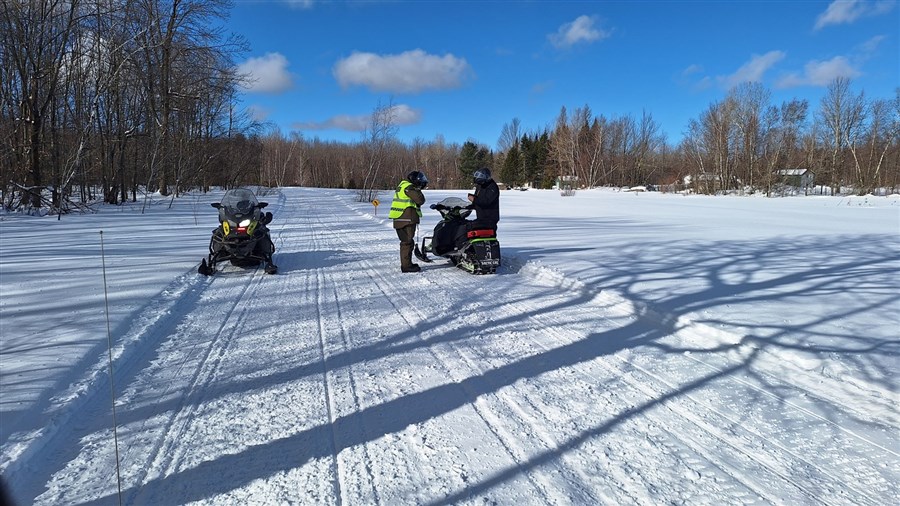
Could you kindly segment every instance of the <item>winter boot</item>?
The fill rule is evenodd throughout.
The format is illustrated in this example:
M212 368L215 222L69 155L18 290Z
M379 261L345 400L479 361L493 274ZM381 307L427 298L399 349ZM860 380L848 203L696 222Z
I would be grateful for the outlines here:
M407 273L408 272L419 272L421 269L419 265L412 262L412 257L414 245L413 243L401 243L400 248L401 272Z

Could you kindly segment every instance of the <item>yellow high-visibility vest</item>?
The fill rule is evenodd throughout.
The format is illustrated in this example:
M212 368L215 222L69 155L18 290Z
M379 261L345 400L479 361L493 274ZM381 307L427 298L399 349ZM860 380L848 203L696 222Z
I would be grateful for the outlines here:
M406 193L406 189L413 184L408 181L403 179L399 184L395 192L388 217L391 219L395 219L400 218L405 209L412 207L416 209L418 216L422 216L421 210L417 204L410 199Z

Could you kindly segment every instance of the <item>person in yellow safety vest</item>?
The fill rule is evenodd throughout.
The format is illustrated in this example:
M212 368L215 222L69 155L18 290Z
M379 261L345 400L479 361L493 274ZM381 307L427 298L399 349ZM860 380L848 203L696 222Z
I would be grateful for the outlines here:
M401 272L419 272L422 268L417 264L412 262L412 256L415 245L415 238L416 228L422 215L421 207L425 202L425 198L421 190L427 188L428 180L424 173L417 171L413 171L403 180L401 180L394 195L389 214L389 218L393 220L393 226L397 233L400 243L400 254Z

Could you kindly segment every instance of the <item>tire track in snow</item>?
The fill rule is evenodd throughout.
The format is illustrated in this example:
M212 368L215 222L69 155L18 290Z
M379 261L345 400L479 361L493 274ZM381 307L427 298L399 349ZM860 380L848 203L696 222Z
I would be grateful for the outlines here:
M361 344L353 338L354 333L348 331L343 318L344 311L338 289L342 280L337 274L331 271L331 291L336 310L337 320L341 342L343 348L342 353L351 353ZM398 289L396 281L390 280L381 275L374 277L372 273L380 268L367 258L362 258L358 261L365 267L361 271L372 280L371 286L378 287L378 291L391 303L397 316L407 321L403 311L391 298ZM367 486L376 504L380 504L384 502L378 489L373 469L373 460L368 448L370 444L360 444L364 462L363 470L367 478L364 484L360 484L358 479L353 482L357 489L362 486ZM346 364L351 404L348 415L362 411L352 360ZM360 435L348 438L370 442L374 441L374 436L360 419L347 416L358 424L352 429ZM336 248L346 248L353 250L359 246L341 234L335 234L333 242ZM341 222L341 217L331 211L329 217L331 223L337 223ZM322 228L330 230L330 226L320 217L318 221ZM367 497L361 492L355 492L362 497ZM392 286L393 291L385 289ZM318 206L324 210L327 206ZM350 488L349 485L343 485L344 488ZM349 321L357 321L354 317ZM345 422L343 431L347 427ZM353 451L352 447L347 449Z
M586 338L578 332L558 329L567 329L571 320L561 321L526 303L514 302L505 306L505 312L512 310L517 312L521 318L532 321L532 333L553 336L553 341L566 345ZM640 406L649 406L665 396L664 392L635 399L615 386L608 389L613 398L612 407L621 412L618 416L625 418L604 423L607 430L615 426L623 427L626 420L639 412L660 427L671 425L669 419L654 414L648 410L644 411ZM577 374L594 384L608 384L610 378L616 378L638 391L643 391L639 388L639 383L629 378L629 374L624 370L610 366L605 356L598 356L577 364L573 369ZM643 472L639 469L620 469L614 466L609 470L625 497L616 499L638 503L650 499L650 491L633 489L635 482L648 483L655 481L649 475L637 480L629 475ZM703 445L691 440L685 440L683 434L666 431L674 441L687 446L693 452L704 457L708 464L717 465L720 461L706 452ZM531 341L548 353L552 353L554 348L532 337ZM594 364L602 364L609 374L597 373ZM634 433L633 439L642 439L639 429L624 428ZM590 435L573 439L580 445L587 443ZM712 496L721 497L725 496L725 490L720 488L716 493L708 492ZM624 449L613 446L614 454L628 454ZM562 447L573 446L571 442L557 444ZM738 481L739 477L733 473L727 473ZM541 314L541 320L534 317L535 313ZM769 497L770 501L777 502L777 498ZM663 448L657 443L658 451ZM522 396L529 397L524 391ZM759 496L765 497L765 492Z

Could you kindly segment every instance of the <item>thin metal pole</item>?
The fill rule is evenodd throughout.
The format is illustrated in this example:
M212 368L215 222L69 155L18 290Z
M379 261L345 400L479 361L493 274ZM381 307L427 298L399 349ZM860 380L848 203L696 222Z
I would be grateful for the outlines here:
M101 255L103 278L107 330L108 352L109 382L111 390L112 408L114 445L115 449L116 471L119 506L123 504L122 498L121 475L120 471L119 454L117 431L116 408L116 397L114 385L114 381L112 361L112 343L109 310L109 304L105 260L105 254L103 240L103 232L101 229L100 234Z

